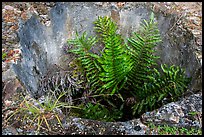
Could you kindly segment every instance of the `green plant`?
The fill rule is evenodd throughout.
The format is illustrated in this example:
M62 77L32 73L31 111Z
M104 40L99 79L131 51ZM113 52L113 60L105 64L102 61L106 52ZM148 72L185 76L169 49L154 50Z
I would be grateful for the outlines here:
M50 118L55 117L62 128L63 128L59 115L59 113L57 110L57 109L62 107L65 108L74 108L81 109L81 108L64 103L59 101L61 97L63 97L66 93L67 92L62 92L57 99L54 99L53 96L47 96L45 99L44 103L40 103L39 101L34 99L34 100L39 106L30 101L27 101L25 97L23 101L20 105L15 111L7 120L8 121L14 116L18 114L23 115L23 117L22 121L27 120L31 120L30 127L33 123L37 123L37 130L39 131L41 126L43 122L44 121L49 131L51 131L51 128L49 123L49 119L52 119Z
M187 85L189 81L189 79L185 77L184 72L184 70L178 67L176 67L173 65L169 67L167 67L167 65L163 64L165 65L161 65L162 71L160 74L158 71L159 70L153 69L154 71L151 75L153 76L147 76L150 78L148 84L146 81L144 84L143 89L139 90L136 93L137 97L139 97L138 99L138 103L133 106L134 113L136 112L140 113L142 109L145 110L151 109L155 108L155 104L160 104L162 100L164 98L169 96L170 100L168 101L174 101L187 89Z
M7 56L7 54L8 53L4 52L2 54L2 60L5 60Z
M77 98L72 100L73 102L77 102L78 103L74 105L76 105L82 109L71 109L70 114L70 115L79 117L84 118L98 120L102 121L106 121L110 122L112 121L116 121L121 118L123 114L122 112L123 104L119 109L107 99L110 97L113 97L112 94L95 94L97 95L86 96L80 97L82 98ZM116 98L120 98L122 100L119 93L114 95ZM103 104L102 101L106 101L109 103L105 105L101 105ZM81 103L79 103L81 99L82 100ZM97 99L97 103L96 101ZM101 98L103 99L100 99Z
M115 121L115 119L117 119L121 118L122 114L122 113L115 108L111 108L111 111L107 108L99 103L94 104L89 102L89 104L88 102L84 108L83 107L83 112L82 116L83 118L87 118L95 120L98 120L110 122Z
M196 111L190 111L188 114L192 116L194 116L200 113Z
M75 45L76 47L76 49L70 50L67 52L74 53L79 56L78 57L77 59L78 65L84 72L85 77L89 84L89 87L93 89L97 89L92 87L97 87L97 84L101 82L98 75L98 70L99 72L101 68L97 65L98 63L97 58L98 60L99 56L90 52L91 49L93 45L97 42L96 37L88 37L86 33L84 32L81 37L79 37L77 31L76 34L76 38L68 41L68 44Z
M155 132L159 135L202 135L202 131L201 129L193 128L195 127L187 128L181 127L183 128L173 126L173 127L165 125L163 126L158 125L158 126L155 125L151 123L149 123L148 126L149 127L151 132L153 131L157 131Z
M161 40L159 31L157 27L157 24L154 20L154 14L152 13L149 21L144 20L139 31L134 33L132 37L128 38L127 42L117 32L117 25L108 17L99 17L94 23L95 25L96 37L89 36L84 32L81 37L76 32L76 38L72 40L68 40L68 45L75 45L74 49L67 51L77 55L80 67L82 67L83 73L87 80L89 86L86 90L89 96L104 94L111 94L108 98L103 97L103 96L96 98L98 105L87 105L91 108L85 108L87 113L92 111L92 109L99 109L99 106L106 106L107 108L115 106L120 111L121 106L124 106L124 100L133 97L135 101L130 107L133 115L140 114L144 112L155 108L161 105L164 98L168 98L169 101L176 100L187 88L188 82L191 80L185 76L185 71L179 67L173 66L168 66L165 64L158 65L156 61L159 57L155 55L155 47ZM91 52L91 49L102 44L105 48L101 51L101 55L98 55ZM92 114L87 114L87 116L93 117ZM104 109L100 109L100 111L107 111ZM117 94L117 97L113 96Z
M111 21L111 19L107 17L101 18L103 17L100 17L94 22L95 26L95 31L98 32L99 39L101 39L105 47L104 51L101 56L98 60L102 68L100 72L99 73L100 80L104 82L104 83L101 88L105 88L106 91L111 92L111 94L118 93L118 92L123 86L127 79L127 75L131 69L132 67L132 62L129 55L126 52L124 43L122 38L121 35L120 35L116 33L117 29L117 27L115 23Z
M137 92L137 90L141 90L144 88L140 85L142 85L146 82L150 82L148 81L152 78L151 74L153 73L153 66L156 66L156 61L154 60L159 58L159 57L152 54L155 52L154 48L161 40L159 31L157 27L157 23L154 22L154 18L153 14L151 14L150 21L146 22L148 21L144 20L145 23L141 23L141 27L138 33L134 32L133 35L133 37L129 38L128 39L128 43L126 44L127 50L133 60L133 67L129 73L128 74L129 82L128 82Z
M161 74L155 67L157 66L156 61L159 57L154 54L155 52L154 48L161 40L158 28L157 29L157 24L154 20L154 15L152 13L149 21L144 20L138 33L134 33L134 36L128 39L129 44L126 44L132 57L134 61L133 69L128 74L128 84L137 100L137 103L132 107L133 111L133 114L138 113L138 114L147 110L156 108L156 104L161 104L162 99L170 95L172 98L172 100L181 95L185 90L189 81L189 79L185 77L184 71L180 68L173 65L169 67L166 65L161 65Z

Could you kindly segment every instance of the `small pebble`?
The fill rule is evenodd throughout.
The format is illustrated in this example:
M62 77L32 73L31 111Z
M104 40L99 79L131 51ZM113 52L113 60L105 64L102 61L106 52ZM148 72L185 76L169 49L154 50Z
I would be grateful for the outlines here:
M9 10L14 10L14 7L10 6L11 5L8 5L4 6L4 9Z
M24 131L20 128L16 128L17 132L21 133L22 132Z

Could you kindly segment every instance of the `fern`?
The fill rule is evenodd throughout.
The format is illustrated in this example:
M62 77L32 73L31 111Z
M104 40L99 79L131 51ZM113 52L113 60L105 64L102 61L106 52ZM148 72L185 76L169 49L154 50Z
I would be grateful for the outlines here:
M99 37L101 38L105 48L104 52L102 53L102 57L98 59L103 69L100 73L100 80L101 80L105 83L102 87L102 88L109 89L111 90L111 94L113 94L122 88L123 85L127 79L127 77L126 76L131 69L132 65L130 57L127 53L126 55L125 47L123 43L123 40L120 35L116 34L117 27L116 26L114 22L112 22L110 18L106 17L105 18L99 17L97 21L93 23L96 25L95 30L99 33Z
M90 104L83 110L86 114L86 118L102 119L98 117L108 116L110 112L107 108L114 108L114 110L121 111L124 107L124 100L133 97L134 95L135 103L130 106L133 115L142 113L143 112L154 109L160 105L162 105L163 98L170 98L170 101L177 99L187 88L190 79L186 78L184 70L173 65L169 67L166 65L161 65L161 72L157 69L158 67L156 61L159 57L155 55L155 51L154 49L161 40L160 34L155 21L153 13L152 13L149 21L144 20L139 31L137 33L133 33L132 37L127 39L126 43L121 35L117 34L117 25L108 17L99 17L94 23L96 28L94 28L98 35L95 37L88 37L85 32L81 37L77 36L74 40L70 40L68 43L76 46L76 48L69 51L78 55L78 59L80 62L89 85L88 92L94 94L93 96L99 96L95 99L98 104ZM102 43L105 49L101 52L101 56L95 54L91 52L91 47ZM117 96L103 97L99 95L106 94L115 95ZM97 110L98 112L94 117L94 114Z
M97 20L94 22L95 26L94 28L97 33L98 31L99 36L101 37L100 40L104 42L104 43L108 41L108 40L105 39L113 35L116 35L117 27L115 23L111 21L111 19L110 18L106 16L107 17L101 17L99 16Z
M190 78L186 78L184 72L184 70L180 68L173 65L169 67L168 68L166 64L162 65L161 66L162 70L161 74L157 69L153 69L154 71L151 78L149 79L151 79L148 83L144 83L144 86L142 90L137 94L139 99L137 103L132 107L133 109L133 114L137 113L138 114L142 112L154 109L160 105L162 104L162 100L166 97L170 96L171 100L168 101L175 101L176 98L182 95L182 94L187 88L187 86L190 80Z
M146 111L150 109L154 109L157 105L161 103L164 98L170 95L172 98L176 98L176 96L180 96L185 90L188 83L188 81L184 74L184 71L178 67L176 67L173 65L168 68L166 65L161 65L162 71L161 75L157 69L150 69L157 65L156 61L159 57L154 55L154 48L161 40L159 31L157 27L157 23L154 21L154 17L153 13L152 13L149 21L144 20L144 23L141 24L141 28L138 33L134 33L134 37L128 39L130 46L127 43L127 48L129 49L131 54L134 61L134 67L128 75L129 80L128 82L129 86L133 87L133 92L137 99L137 103L133 107L133 114L137 113L138 114L143 111Z
M156 51L153 49L157 44L157 43L161 41L159 30L157 28L157 23L156 23L152 20L154 20L153 12L151 15L150 21L146 22L148 21L144 20L145 23L141 24L142 26L140 31L138 32L140 33L134 33L134 35L133 37L128 39L128 44L126 44L127 48L129 51L129 53L134 61L133 68L129 74L128 75L130 85L135 89L133 90L141 90L142 88L143 83L149 81L149 74L151 74L151 67L152 69L153 65L156 65L155 60L156 59L160 57L154 55L152 54Z
M99 72L101 68L100 67L97 60L99 57L99 56L90 52L91 48L97 43L97 41L96 37L88 37L86 33L84 32L80 38L78 35L78 33L76 33L76 38L68 41L68 44L77 46L73 49L68 51L68 52L75 53L77 56L78 54L78 59L81 63L81 67L82 67L85 73L86 79L88 81L90 89L91 87L93 91L94 90L95 90L97 86L100 82L100 81L98 74L98 70Z
M85 118L90 118L94 120L99 120L109 122L115 121L117 119L121 118L122 114L122 113L115 108L111 108L111 111L107 108L99 103L94 104L92 103L87 103L85 107L83 108L82 117Z

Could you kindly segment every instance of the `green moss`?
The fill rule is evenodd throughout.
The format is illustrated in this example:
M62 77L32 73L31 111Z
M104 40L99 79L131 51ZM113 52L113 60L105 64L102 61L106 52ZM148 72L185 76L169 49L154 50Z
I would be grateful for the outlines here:
M174 127L168 126L156 126L153 124L148 124L149 129L150 127L150 132L154 132L152 131L157 132L158 135L202 135L202 130L200 129L194 128L196 127L186 128L182 127L181 129L181 127L177 127L173 126ZM152 133L148 133L150 134Z

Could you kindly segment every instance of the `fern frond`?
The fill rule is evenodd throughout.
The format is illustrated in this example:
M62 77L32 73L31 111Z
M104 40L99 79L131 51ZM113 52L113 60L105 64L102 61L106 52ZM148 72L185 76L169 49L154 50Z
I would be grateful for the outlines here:
M96 32L98 32L100 37L103 39L100 39L104 42L106 41L105 38L111 36L111 35L115 35L117 30L117 25L113 22L112 22L110 18L106 16L107 17L103 17L99 16L97 20L94 22L95 26L94 28Z
M102 88L109 89L111 89L111 94L113 94L122 88L123 84L121 83L125 83L126 77L129 71L131 70L132 66L132 62L129 55L126 53L124 43L123 45L123 40L120 35L116 34L116 30L117 28L115 23L111 21L111 19L107 17L101 18L103 17L99 17L97 21L94 22L96 26L95 31L99 33L99 37L102 38L102 41L105 47L105 49L103 53L102 52L102 57L98 60L100 63L103 69L99 76L100 76L100 80L101 80L105 83Z
M161 79L167 83L171 84L171 92L168 93L170 93L172 97L176 98L176 97L181 95L187 88L187 86L189 83L191 79L192 78L187 78L185 75L185 71L181 68L177 66L171 65L173 66L168 67L166 64L162 64L164 65L161 65L163 76Z
M67 51L69 52L76 53L74 54L78 55L78 59L79 59L81 63L81 67L82 67L85 73L86 79L89 83L89 87L93 90L95 90L100 83L101 82L99 78L98 73L100 70L101 69L99 64L97 60L99 57L98 55L94 54L90 51L93 46L98 42L96 37L88 37L85 31L80 38L78 35L79 34L76 34L76 38L68 41L68 44L74 45L75 47L74 49Z
M133 37L129 38L128 40L128 44L126 44L126 46L129 51L129 53L134 61L133 68L129 74L128 73L129 82L128 82L135 90L136 91L140 90L142 88L137 88L140 87L146 82L150 80L149 79L148 74L149 76L152 72L151 68L155 65L156 65L156 59L160 58L159 57L154 55L155 49L154 51L154 47L161 41L159 30L157 28L157 23L156 23L153 21L154 17L152 13L150 20L148 21L144 20L144 23L141 24L141 28L139 32L138 33L134 33Z
M178 98L177 97L181 96L183 92L187 89L187 86L190 81L190 79L185 76L184 71L184 70L179 67L177 67L173 65L169 67L165 64L163 64L162 66L161 64L162 71L160 74L159 71L155 69L151 76L149 76L150 81L149 82L144 84L144 87L142 91L137 92L138 102L132 107L133 109L133 114L137 113L135 112L140 113L142 109L144 111L150 109L152 110L153 109L157 106L158 108L158 104L162 105L162 100L167 97L170 96L171 100L168 101L173 101ZM139 106L143 108L139 110ZM148 102L145 104L144 106L144 102Z

